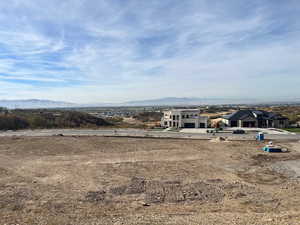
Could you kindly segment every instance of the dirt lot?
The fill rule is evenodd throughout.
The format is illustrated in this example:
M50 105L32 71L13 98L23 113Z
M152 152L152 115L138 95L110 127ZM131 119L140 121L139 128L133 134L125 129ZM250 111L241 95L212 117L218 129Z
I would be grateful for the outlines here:
M254 142L215 142L192 140L150 139L87 137L26 137L10 138L0 138L0 224L56 225L139 224L147 225L220 224L281 224L300 224L300 176L299 172L300 156L300 143L292 142L279 143L289 149L289 153L265 153L259 149L265 144Z

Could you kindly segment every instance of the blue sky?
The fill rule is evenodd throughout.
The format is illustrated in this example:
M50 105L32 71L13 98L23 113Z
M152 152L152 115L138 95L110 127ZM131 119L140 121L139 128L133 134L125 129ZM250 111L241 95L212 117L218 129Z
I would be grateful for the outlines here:
M236 0L217 1L211 0L52 0L45 1L33 0L0 1L0 99L16 99L37 98L84 103L107 102L120 102L130 100L148 99L172 96L177 97L224 97L272 99L282 98L300 98L300 0L251 0L246 1Z

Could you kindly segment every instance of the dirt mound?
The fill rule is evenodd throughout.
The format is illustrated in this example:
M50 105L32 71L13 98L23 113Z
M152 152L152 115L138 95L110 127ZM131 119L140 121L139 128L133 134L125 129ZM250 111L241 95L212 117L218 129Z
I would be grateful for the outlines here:
M126 189L126 193L129 194L137 194L144 193L145 191L146 180L144 178L134 177L131 180L131 182L127 188Z
M224 141L228 142L227 138L223 137L217 137L215 138L210 140L210 142L226 142Z
M121 185L123 186L114 187L110 189L110 193L113 195L121 195L125 193L127 189L127 186L125 185Z
M162 182L157 181L148 181L147 184L146 194L145 201L148 203L163 203L165 200L166 195L164 187Z
M186 201L216 202L220 202L223 198L225 196L221 189L218 188L218 185L201 182L185 184L179 181L168 181L148 180L141 178L133 177L131 181L127 186L125 185L111 188L109 192L115 196L137 194L144 194L145 198L144 201L147 203L174 203ZM92 200L95 198L93 194ZM106 194L101 192L101 194Z
M209 184L202 182L187 184L183 184L179 181L161 181L151 180L145 182L145 202L150 203L161 203L165 202L170 203L175 203L185 201L196 201L194 200L205 202L218 202L222 200L224 196L221 190L216 187L215 185Z
M221 201L224 197L225 196L222 190L215 185L204 183L206 182L197 182L199 183L190 184L185 186L184 189L185 199L194 201L195 200L203 202L214 202L216 203Z
M174 203L183 201L187 200L185 196L183 186L180 182L176 181L169 181L165 182L157 181L148 181L146 187L146 194L145 201L148 203L161 203L165 202Z
M86 195L85 197L88 202L101 202L105 200L106 195L106 191L89 191Z
M0 198L0 209L5 208L9 208L13 210L14 211L22 210L26 204L26 201L34 199L34 193L30 189L18 187L1 187Z
M225 191L223 192L226 192L226 196L230 199L237 199L247 197L253 198L254 199L256 197L263 198L261 197L266 196L266 194L258 190L252 186L251 186L237 182L235 183L225 184L221 186L221 189Z
M109 191L103 191L89 192L86 196L86 200L93 203L108 202L118 202L121 198L132 195L137 195L136 198L144 198L143 202L145 205L166 203L175 203L196 201L201 204L210 203L217 203L222 202L224 198L231 199L239 199L251 206L254 204L258 204L268 202L271 197L265 193L255 188L255 187L246 185L239 182L231 183L226 183L221 179L212 179L204 181L200 181L193 183L184 183L180 181L147 180L144 178L133 177L129 183L130 184L110 188ZM251 182L255 180L256 183L260 183L269 184L278 183L278 180L273 180L274 177L264 178L262 180L258 177L257 179L249 176L249 175L239 175Z

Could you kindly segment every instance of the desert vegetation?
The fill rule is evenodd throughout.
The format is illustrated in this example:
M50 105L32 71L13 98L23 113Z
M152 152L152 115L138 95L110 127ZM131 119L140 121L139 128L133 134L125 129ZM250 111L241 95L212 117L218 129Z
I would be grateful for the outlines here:
M8 111L2 108L0 116L0 130L7 130L30 129L41 129L45 128L49 129L54 128L93 128L105 126L110 126L114 124L105 120L101 118L98 118L83 112L69 111L57 111L35 110L16 110Z
M139 113L135 116L133 117L136 119L143 122L151 122L160 121L162 116L163 116L163 113L159 112L143 112Z

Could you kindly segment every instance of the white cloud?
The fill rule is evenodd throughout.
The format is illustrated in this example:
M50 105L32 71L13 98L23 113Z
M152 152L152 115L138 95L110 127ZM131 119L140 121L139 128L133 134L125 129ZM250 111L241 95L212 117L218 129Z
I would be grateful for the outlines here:
M264 96L266 92L271 93L273 87L278 87L282 84L294 86L300 82L298 74L300 70L298 63L300 47L298 43L300 23L294 19L299 17L300 6L292 0L290 5L278 6L270 1L253 1L241 4L233 0L224 2L202 0L180 1L110 1L106 0L96 1L79 0L23 1L14 0L11 4L0 2L0 82L9 83L14 92L6 91L6 97L22 95L29 98L38 98L63 99L71 101L101 102L170 96L238 96L245 97L250 92L258 97ZM300 95L299 90L284 88L275 95ZM31 81L35 81L28 86L19 81ZM45 82L42 86L35 82Z

